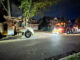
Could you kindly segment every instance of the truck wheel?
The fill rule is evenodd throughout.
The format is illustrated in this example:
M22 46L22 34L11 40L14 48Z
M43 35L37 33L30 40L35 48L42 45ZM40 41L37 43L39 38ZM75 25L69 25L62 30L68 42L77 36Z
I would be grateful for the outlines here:
M25 33L25 37L28 38L30 38L32 34L30 31L26 31Z

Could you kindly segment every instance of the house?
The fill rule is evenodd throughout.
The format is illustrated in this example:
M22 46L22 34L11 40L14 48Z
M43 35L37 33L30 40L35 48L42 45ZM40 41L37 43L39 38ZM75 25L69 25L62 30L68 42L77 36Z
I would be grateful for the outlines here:
M39 30L45 30L43 31L52 30L53 29L55 25L58 21L57 17L54 18L50 17L44 17L40 20L39 27L38 26Z

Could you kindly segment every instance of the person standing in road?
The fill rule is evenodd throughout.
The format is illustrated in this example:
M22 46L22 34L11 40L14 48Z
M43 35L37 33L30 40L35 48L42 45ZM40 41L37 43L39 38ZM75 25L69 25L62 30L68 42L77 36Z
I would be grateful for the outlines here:
M16 22L14 22L14 35L17 35L16 26Z

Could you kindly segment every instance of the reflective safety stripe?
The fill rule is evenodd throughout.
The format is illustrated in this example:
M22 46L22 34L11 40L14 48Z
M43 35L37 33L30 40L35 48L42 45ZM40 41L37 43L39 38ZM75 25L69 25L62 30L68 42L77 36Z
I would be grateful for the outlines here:
M2 34L3 35L8 35L8 32L7 31L3 31Z

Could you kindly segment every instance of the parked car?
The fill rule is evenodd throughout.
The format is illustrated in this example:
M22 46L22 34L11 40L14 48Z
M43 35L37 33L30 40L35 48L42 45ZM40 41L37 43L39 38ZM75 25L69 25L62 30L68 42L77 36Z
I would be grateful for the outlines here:
M74 31L72 31L73 27L73 22L72 24L71 20L69 20L66 22L65 33L70 34Z
M73 33L80 33L80 25L76 24L74 24L73 29Z
M74 33L72 31L72 28L70 27L66 27L66 31L64 31L68 34Z
M64 31L64 27L61 25L56 25L53 30L53 33L63 33Z

